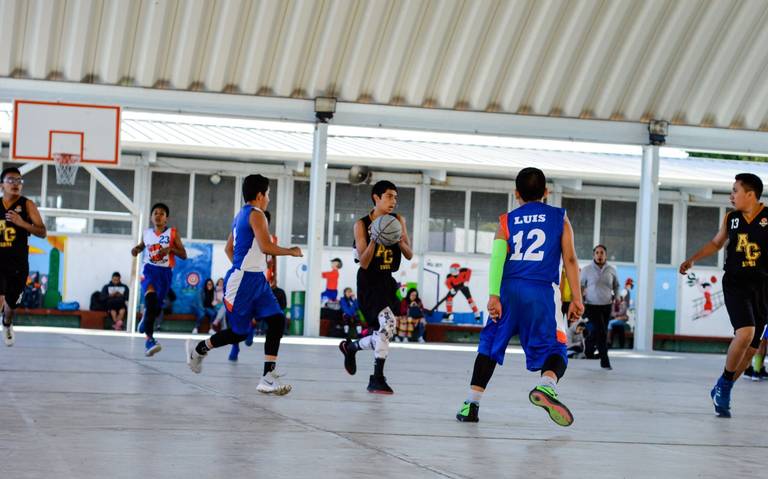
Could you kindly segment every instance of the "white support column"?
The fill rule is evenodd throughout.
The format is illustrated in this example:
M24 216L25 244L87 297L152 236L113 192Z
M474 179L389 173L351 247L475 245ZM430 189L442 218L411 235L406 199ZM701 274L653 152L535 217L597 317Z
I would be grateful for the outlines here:
M414 204L414 217L406 220L412 221L413 229L412 247L415 255L418 259L417 280L418 287L422 294L425 292L424 287L424 279L425 255L428 245L430 206L430 178L423 175L421 184L416 187L416 192Z
M648 351L653 350L654 302L657 232L658 203L659 191L658 185L659 173L659 146L644 145L641 172L639 208L640 219L639 226L641 239L638 262L638 282L636 302L636 327L634 335L634 349L638 351Z
M292 205L293 193L293 178L285 175L278 176L278 190L276 210L278 220L275 226L275 233L278 239L278 244L283 245L292 245L292 235L293 211ZM286 289L288 284L286 280L287 262L287 257L283 256L277 256L277 283L281 288ZM291 291L286 291L289 300Z
M304 334L308 336L319 336L320 312L321 307L320 296L323 290L322 285L322 256L324 244L324 218L327 172L327 152L328 124L319 120L315 125L313 148L313 155L310 176L310 189L308 223L308 247L304 254L308 264L308 274L304 316Z
M327 213L327 225L328 233L327 246L331 247L334 246L334 220L335 204L336 180L332 180L330 183L329 205Z
M187 223L187 231L185 232L187 240L193 238L194 217L194 208L195 186L196 181L195 179L196 175L193 171L190 175L189 183L188 206L188 210L187 214L188 218Z
M147 227L145 220L149 215L148 208L149 210L151 177L148 158L149 155L143 155L143 162L135 169L134 184L134 204L132 231L132 236L135 240L137 245L141 240L144 228ZM138 335L136 332L136 318L141 297L140 283L141 269L141 253L132 262L130 277L130 281L131 289L128 303L127 326L126 331L131 335Z
M601 227L602 205L602 199L598 197L595 201L595 218L593 230L593 242L592 247L596 246L597 244L601 244Z

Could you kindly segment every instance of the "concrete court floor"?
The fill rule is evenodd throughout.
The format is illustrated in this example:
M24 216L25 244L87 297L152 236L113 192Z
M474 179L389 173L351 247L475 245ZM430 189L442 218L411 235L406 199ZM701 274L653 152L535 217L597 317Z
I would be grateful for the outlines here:
M734 390L733 419L714 418L708 392L723 363L723 356L655 353L648 355L614 354L612 372L602 371L596 361L573 361L559 393L575 414L575 424L568 429L557 426L527 401L527 393L537 376L524 370L519 352L508 353L505 366L498 368L482 403L480 424L458 424L453 416L465 396L474 356L470 346L425 351L416 345L394 348L386 368L395 396L370 395L364 390L372 361L370 352L360 353L356 377L345 374L335 340L289 340L314 344L282 344L280 365L295 388L287 397L264 396L255 391L261 369L262 343L243 349L240 363L228 363L226 351L216 350L206 359L202 375L194 375L185 365L183 339L161 339L164 350L153 358L144 358L141 339L122 336L44 333L18 328L16 346L0 350L0 478L183 478L188 477L321 478L332 477L357 478L636 477L650 478L729 477L764 473L767 464L768 384L740 380Z

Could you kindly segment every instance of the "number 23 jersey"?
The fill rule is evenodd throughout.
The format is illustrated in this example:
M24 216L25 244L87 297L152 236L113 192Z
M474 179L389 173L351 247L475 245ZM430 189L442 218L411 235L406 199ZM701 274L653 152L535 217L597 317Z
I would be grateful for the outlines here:
M562 252L561 245L565 214L564 209L547 205L541 202L530 202L500 216L500 223L503 235L507 242L508 249L503 274L503 279L522 279L541 282L559 284Z

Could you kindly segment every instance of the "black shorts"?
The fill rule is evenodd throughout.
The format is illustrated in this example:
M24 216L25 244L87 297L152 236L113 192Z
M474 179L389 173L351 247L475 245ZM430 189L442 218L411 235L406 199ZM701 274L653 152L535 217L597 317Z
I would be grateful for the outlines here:
M106 302L106 312L113 311L118 312L123 309L127 309L126 302L121 296L120 298L108 298Z
M368 327L375 330L379 329L378 315L384 308L389 307L395 315L399 308L400 301L397 296L399 286L396 280L389 275L383 275L379 276L367 275L363 269L359 269L357 277L357 290L360 308L367 322Z
M755 332L751 344L752 348L758 348L766 325L766 315L768 315L768 289L765 281L759 280L751 281L733 278L726 273L723 277L723 291L725 304L734 331L744 327L755 327Z
M0 295L5 296L5 302L11 309L15 309L20 305L22 294L28 278L28 266L24 266L4 264L0 264Z

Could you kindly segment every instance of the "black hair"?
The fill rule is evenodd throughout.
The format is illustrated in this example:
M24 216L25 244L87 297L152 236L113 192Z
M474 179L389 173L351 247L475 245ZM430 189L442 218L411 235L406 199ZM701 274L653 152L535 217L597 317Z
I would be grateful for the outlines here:
M115 271L114 273L113 271L112 277L121 277L121 274L119 272Z
M522 199L527 202L532 201L540 201L544 196L546 188L546 178L542 170L532 167L526 167L519 172L515 180L516 189Z
M607 249L605 245L601 244L597 244L593 249L593 254L598 248L602 248L607 254Z
M263 211L263 213L265 216L268 223L268 225L271 221L271 213L268 211Z
M333 258L330 263L337 262L339 263L339 268L341 268L343 267L343 263L341 259L337 257L338 258Z
M345 289L344 287L343 294L346 295L346 292L349 291L354 293L353 289L350 287L346 287Z
M757 200L761 197L763 190L763 184L761 179L757 175L750 173L740 173L735 176L735 180L740 182L745 191L753 191Z
M420 300L420 297L417 289L415 288L410 288L408 290L405 298L409 301L410 301L410 297L412 292L416 292L416 300Z
M213 289L215 289L215 284L212 278L207 278L204 283L204 287L205 289L210 281L211 284Z
M243 180L242 187L242 193L244 201L247 203L256 199L257 193L266 194L269 188L269 179L259 174L254 175L249 175Z
M15 173L21 176L21 173L19 169L15 167L8 167L2 170L2 174L0 176L0 182L4 181L5 177L9 174L11 173Z
M381 180L374 184L372 188L371 194L371 198L374 205L375 205L374 195L381 197L384 195L387 190L392 190L397 191L395 184L387 180Z
M169 208L165 203L159 202L152 206L150 213L154 212L154 210L159 208L165 211L166 215L166 216L170 216L170 212Z

